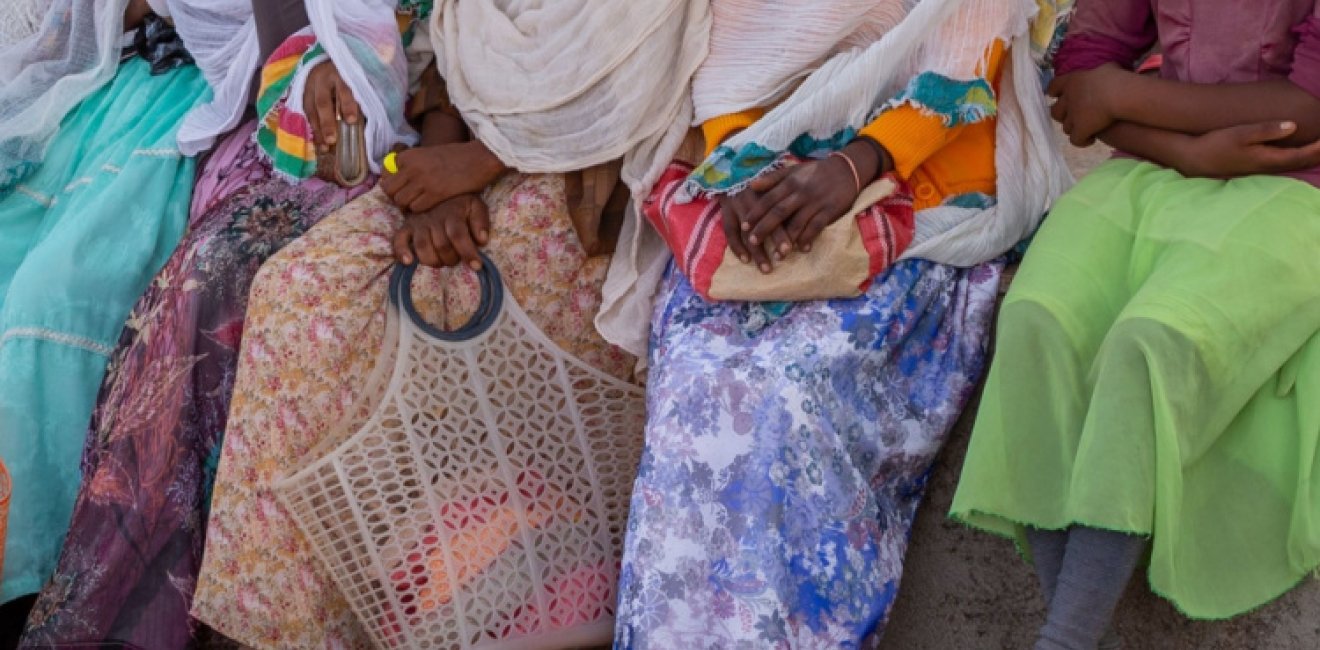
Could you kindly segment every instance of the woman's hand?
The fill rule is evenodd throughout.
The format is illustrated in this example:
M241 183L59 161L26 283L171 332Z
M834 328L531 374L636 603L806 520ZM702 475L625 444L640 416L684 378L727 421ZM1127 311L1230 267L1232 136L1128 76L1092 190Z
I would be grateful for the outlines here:
M747 240L754 245L764 242L776 229L783 228L792 244L775 246L776 252L786 254L794 248L805 252L810 250L812 241L827 226L840 218L851 208L859 193L858 183L849 164L837 155L823 159L807 161L797 165L776 170L753 181L748 188L760 196L745 216L743 227L748 233Z
M481 265L478 249L488 243L490 225L487 205L476 195L466 194L451 199L426 212L409 215L402 226L393 237L393 248L396 259L406 265L416 262L433 267L453 267L461 262L478 271Z
M331 146L336 144L338 136L338 120L341 116L346 123L354 124L362 119L361 111L351 90L343 80L332 61L327 60L320 63L308 74L304 95L304 111L312 128L314 142L322 153L327 152Z
M792 249L792 244L786 232L782 226L775 229L767 236L762 244L753 244L748 241L750 232L742 227L746 215L760 198L758 193L749 188L736 194L719 196L723 230L730 248L743 263L754 263L762 273L770 273L773 269L770 250L774 250L774 259L782 260Z
M881 145L859 139L844 148L842 154L779 169L754 180L744 192L723 202L725 231L732 243L736 238L728 234L736 227L742 239L743 250L734 247L734 252L746 262L748 254L763 272L769 272L769 259L762 249L767 247L781 260L793 249L808 253L817 235L851 209L862 188L892 169L892 160Z
M397 207L413 213L424 213L455 197L465 194L477 194L494 182L506 169L502 162L487 148L477 140L459 143L417 147L398 153L396 157L397 173L385 173L378 182Z
M1287 139L1297 131L1297 124L1290 122L1269 122L1232 127L1213 131L1200 136L1187 136L1182 147L1174 155L1174 168L1187 177L1229 178L1254 174L1274 174L1305 170L1320 167L1320 141L1297 147L1284 147L1273 144Z
M1119 120L1112 107L1114 94L1123 91L1120 87L1123 78L1131 73L1114 64L1107 64L1091 70L1077 72L1055 77L1046 91L1055 101L1051 109L1052 118L1059 122L1073 145L1080 147L1090 146L1098 135Z

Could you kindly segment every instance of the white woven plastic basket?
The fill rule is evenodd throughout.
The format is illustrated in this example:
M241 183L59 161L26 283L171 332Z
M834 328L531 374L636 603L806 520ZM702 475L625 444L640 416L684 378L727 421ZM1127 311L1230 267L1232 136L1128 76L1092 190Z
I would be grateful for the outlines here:
M441 332L419 318L409 295L413 268L396 268L390 292L397 306L377 373L393 368L384 390L371 390L378 400L372 415L354 435L332 449L318 449L274 487L379 648L522 650L564 648L608 642L612 634L616 584L629 495L641 449L644 423L644 391L589 367L550 342L505 291L494 264L484 258L482 307L467 325L453 332Z

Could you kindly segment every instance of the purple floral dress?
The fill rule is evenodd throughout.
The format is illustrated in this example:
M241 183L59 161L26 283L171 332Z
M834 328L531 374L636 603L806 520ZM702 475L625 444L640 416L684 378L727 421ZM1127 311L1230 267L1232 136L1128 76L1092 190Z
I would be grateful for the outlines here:
M859 299L798 303L709 303L700 297L681 274L671 269L659 296L653 324L646 446L633 494L621 578L615 647L643 650L691 649L854 648L881 631L896 596L911 525L933 460L982 373L1002 261L963 270L913 259L896 264Z
M263 262L328 214L370 187L370 183L348 191L315 179L294 185L273 174L256 149L254 119L229 136L205 165L196 186L189 233L132 312L102 385L83 457L83 476L69 533L55 573L31 612L23 641L24 647L104 645L160 650L193 646L195 626L188 613L202 556L209 497L231 397L250 283Z

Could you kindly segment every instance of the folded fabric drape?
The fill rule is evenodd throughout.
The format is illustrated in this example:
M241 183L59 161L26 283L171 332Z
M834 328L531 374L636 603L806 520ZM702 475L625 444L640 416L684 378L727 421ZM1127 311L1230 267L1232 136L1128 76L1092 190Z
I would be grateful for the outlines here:
M38 166L61 122L81 101L106 84L118 69L123 33L123 16L128 0L50 0L38 34L0 47L0 191L12 186ZM213 101L199 106L187 116L177 139L184 155L194 155L212 146L216 136L234 127L242 113L249 90L249 82L257 64L256 34L249 0L156 0L152 5L157 12L173 17L179 32L213 90Z
M0 47L6 47L37 32L48 9L48 3L44 0L8 0L7 5L0 13Z

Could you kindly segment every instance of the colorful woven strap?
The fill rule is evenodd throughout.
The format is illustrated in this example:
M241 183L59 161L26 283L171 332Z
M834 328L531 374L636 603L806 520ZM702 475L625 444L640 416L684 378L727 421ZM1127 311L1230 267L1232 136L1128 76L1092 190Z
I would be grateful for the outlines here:
M306 179L314 175L316 170L316 156L311 127L305 115L290 109L286 102L288 90L298 70L306 63L322 55L323 51L313 34L292 36L272 53L262 71L260 88L256 105L261 121L257 133L257 141L277 172L294 179Z

